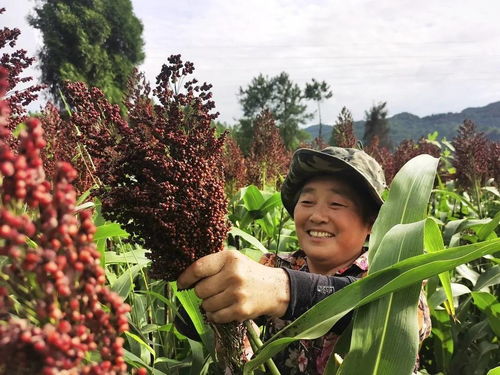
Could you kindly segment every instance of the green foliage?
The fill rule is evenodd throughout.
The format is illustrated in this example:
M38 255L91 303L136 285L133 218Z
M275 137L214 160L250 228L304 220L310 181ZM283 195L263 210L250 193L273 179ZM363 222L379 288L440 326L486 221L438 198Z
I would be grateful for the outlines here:
M270 110L276 120L285 145L289 149L294 149L304 138L304 133L300 131L299 125L311 118L311 114L307 113L307 105L303 103L304 96L302 91L298 85L292 81L287 73L283 72L278 75L270 78L261 74L253 79L249 85L244 89L240 86L240 102L244 113L244 117L240 122L240 130L241 136L238 137L238 141L245 141L239 145L245 153L248 150L253 132L253 123L258 114L266 109Z
M48 85L53 96L57 99L65 81L82 81L91 86L100 88L113 103L120 103L132 70L144 59L142 33L143 28L141 22L134 16L130 0L107 1L103 0L78 0L74 1L64 0L43 0L35 10L36 15L30 19L31 25L40 30L43 37L43 47L39 55L42 73L42 81Z
M294 224L282 204L279 192L261 191L256 187L251 185L240 190L232 199L229 206L229 218L234 227L231 231L228 244L258 260L263 253L271 251L274 252L289 252L297 249L297 241ZM255 253L256 249L260 253Z

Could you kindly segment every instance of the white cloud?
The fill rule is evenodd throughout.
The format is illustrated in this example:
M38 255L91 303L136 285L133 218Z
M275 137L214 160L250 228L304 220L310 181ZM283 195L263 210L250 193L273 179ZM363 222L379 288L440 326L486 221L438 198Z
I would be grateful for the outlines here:
M322 106L323 120L332 124L343 105L351 109L356 120L362 118L364 111L377 102L386 100L391 114L406 111L419 115L460 110L470 106L481 106L500 99L500 82L497 78L500 59L500 27L497 20L500 9L499 0L426 0L417 2L408 0L330 0L258 0L252 1L230 0L194 0L186 1L160 0L132 0L135 12L144 24L146 59L142 67L152 81L169 55L179 53L196 65L195 77L214 84L214 96L221 119L230 123L242 116L236 95L240 86L246 86L252 78L260 73L275 75L282 71L288 72L293 80L301 85L313 78L327 81L333 88L334 96ZM20 20L34 3L26 0L4 0L9 13L16 13ZM33 39L37 38L33 32L23 29Z

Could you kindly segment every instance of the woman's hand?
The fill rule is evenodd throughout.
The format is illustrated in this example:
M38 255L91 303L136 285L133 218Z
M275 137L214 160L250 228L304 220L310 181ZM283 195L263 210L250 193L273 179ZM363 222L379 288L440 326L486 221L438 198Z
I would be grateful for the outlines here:
M226 250L203 257L193 263L180 275L177 281L178 288L183 289L194 286L195 294L203 300L202 306L206 313L209 320L218 323L225 323L233 321L242 321L264 315L279 317L286 312L290 298L290 291L288 275L283 269L267 267L254 261L237 251Z

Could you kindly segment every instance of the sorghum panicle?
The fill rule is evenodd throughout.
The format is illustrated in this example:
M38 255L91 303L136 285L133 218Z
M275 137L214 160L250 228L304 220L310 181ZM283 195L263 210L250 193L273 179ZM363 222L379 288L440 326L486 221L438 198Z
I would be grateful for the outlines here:
M455 153L453 161L453 165L456 169L456 175L459 187L466 188L473 186L477 183L482 187L488 178L495 174L494 170L498 168L498 154L496 160L491 160L490 150L492 149L489 142L482 132L477 132L474 123L469 120L465 120L463 124L459 127L457 136L453 139L452 144L455 149Z
M5 118L5 101L0 101L1 118L0 127L0 179L1 183L0 228L0 255L8 257L7 263L2 267L0 283L0 374L127 374L127 367L124 361L123 340L119 335L128 329L127 313L129 308L118 295L105 287L105 274L99 263L99 254L93 242L95 228L89 211L83 211L75 215L76 193L72 185L76 172L70 164L63 162L58 164L53 183L46 180L42 166L41 151L45 145L41 123L36 119L27 119L26 130L20 133L20 146L16 155L5 141L9 135ZM0 67L0 96L5 94L7 73ZM101 358L95 362L89 362L85 359L91 351ZM24 214L22 207L29 207Z
M371 140L371 142L369 146L365 148L365 151L379 162L382 167L384 171L385 177L387 184L390 184L396 173L394 166L393 156L388 148L380 145L379 136L374 136Z
M179 55L169 57L169 65L164 65L157 79L157 85L154 92L160 103L155 105L152 99L148 97L149 89L138 76L132 81L141 86L130 90L131 95L127 101L129 124L115 127L116 131L115 143L108 155L108 163L99 163L98 172L105 187L100 191L104 216L118 222L132 235L133 239L151 250L152 265L150 271L153 277L168 280L175 280L186 267L202 256L222 250L228 229L226 218L226 202L221 158L224 136L217 137L210 122L218 116L209 112L214 108L209 84L197 85L197 80L183 81L195 70L190 62L183 63Z
M272 114L269 110L264 110L257 118L255 122L253 141L250 147L249 155L246 160L247 166L247 184L254 184L260 186L267 184L271 185L275 185L280 182L280 178L286 174L290 161L291 157L290 153L286 150L278 129L275 124L275 120Z
M438 158L440 157L440 151L439 147L433 144L428 142L422 137L416 144L413 140L403 140L398 146L394 153L394 173L397 173L406 162L420 154L428 154Z
M352 148L356 146L357 140L353 128L353 120L351 112L345 107L343 107L340 113L332 130L331 141L330 143L338 147L348 148Z
M245 185L246 167L245 159L241 150L236 141L230 136L228 136L225 143L222 157L225 185L229 196L234 194L237 190Z

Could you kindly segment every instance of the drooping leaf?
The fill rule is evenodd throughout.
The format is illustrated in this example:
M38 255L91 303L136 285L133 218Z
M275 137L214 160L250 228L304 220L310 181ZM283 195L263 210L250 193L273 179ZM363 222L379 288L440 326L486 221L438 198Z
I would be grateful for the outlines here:
M500 221L500 211L496 213L496 214L492 220L486 224L482 225L478 231L477 232L478 237L480 241L484 240L493 233L494 233L495 228L499 225Z
M108 264L145 264L150 262L151 260L148 258L146 256L147 251L143 249L138 249L134 250L128 251L118 254L112 251L105 252L105 263Z
M432 295L428 300L428 304L430 308L435 308L448 299L448 295L443 288L438 288ZM451 283L452 300L453 302L453 298L470 293L471 291L466 285L458 283Z
M260 209L265 200L262 194L258 188L253 185L251 185L243 189L242 199L245 207L248 211L256 211Z

